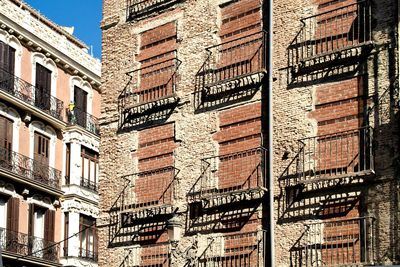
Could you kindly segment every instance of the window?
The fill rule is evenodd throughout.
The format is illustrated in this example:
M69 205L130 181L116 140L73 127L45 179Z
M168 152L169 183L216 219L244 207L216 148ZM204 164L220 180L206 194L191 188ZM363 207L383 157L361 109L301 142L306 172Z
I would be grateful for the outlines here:
M5 197L1 196L0 197L0 231L1 231L7 227L7 199Z
M49 170L47 166L49 165L49 146L50 138L36 132L34 134L34 154L33 173L34 179L41 182L47 183L49 176Z
M81 126L86 128L87 122L87 97L88 93L82 89L76 86L74 86L74 104L75 102L74 114L76 119L76 123Z
M0 41L0 88L9 92L13 92L14 88L14 78L15 58L15 52L16 50L10 46Z
M36 63L36 73L35 94L35 106L36 106L44 110L50 110L50 106L51 84L51 71L40 64Z
M65 212L67 213L64 213L64 219L65 217L64 226L64 246L63 248L64 252L64 256L68 256L68 247L69 229L69 213Z
M97 182L99 170L98 161L98 153L90 149L86 148L82 146L81 152L82 166L82 171L81 186L83 186L93 190L97 190Z
M34 204L30 204L29 211L29 228L28 230L31 242L30 245L31 252L33 252L34 256L41 257L43 256L43 248L47 247L48 245L54 241L55 211L47 209L43 207Z
M81 233L80 238L80 257L85 258L96 260L97 256L97 232L95 224L96 220L93 218L87 216L81 215L80 220L80 229Z

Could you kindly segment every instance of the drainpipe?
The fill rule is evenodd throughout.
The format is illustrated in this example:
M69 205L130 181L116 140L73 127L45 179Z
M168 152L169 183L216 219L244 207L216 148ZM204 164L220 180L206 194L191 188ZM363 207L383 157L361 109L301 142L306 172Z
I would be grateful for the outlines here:
M268 196L265 200L264 204L267 208L267 212L263 214L268 217L266 221L266 233L264 237L264 249L268 250L264 253L265 257L265 262L264 266L273 267L275 266L275 253L274 230L274 187L273 164L273 101L272 88L273 79L272 75L273 65L273 11L273 0L263 1L266 5L263 10L266 17L263 22L266 24L267 38L266 42L267 50L266 60L267 66L267 90L264 94L264 98L267 107L263 106L267 113L264 117L266 121L265 129L267 129L267 137L265 140L267 150L266 175L266 185L268 190L267 194Z

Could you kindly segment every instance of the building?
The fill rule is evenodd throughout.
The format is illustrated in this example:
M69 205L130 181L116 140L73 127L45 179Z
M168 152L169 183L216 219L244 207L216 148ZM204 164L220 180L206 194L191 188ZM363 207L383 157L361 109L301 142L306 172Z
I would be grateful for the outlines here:
M97 118L100 114L100 61L90 56L86 45L72 35L71 29L60 27L20 0L1 0L0 5L0 244L4 267L39 266L97 266L97 242L95 221L98 214L98 195L97 191L98 171L99 128Z
M250 0L144 0L105 0L103 8L102 117L100 125L102 134L100 160L99 266L274 266L345 266L362 266L399 263L399 184L397 171L399 151L398 113L398 53L396 1L312 0L274 1L271 8L268 1Z

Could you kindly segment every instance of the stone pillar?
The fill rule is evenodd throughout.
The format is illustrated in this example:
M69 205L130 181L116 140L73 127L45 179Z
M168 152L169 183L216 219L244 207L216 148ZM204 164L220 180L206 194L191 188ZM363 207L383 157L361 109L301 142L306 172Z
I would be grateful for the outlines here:
M76 212L69 212L69 222L68 233L71 237L68 241L68 256L71 257L77 257L79 254L79 247L80 243L79 234L77 235L73 235L80 231L79 230L79 221L80 214Z
M70 152L71 156L70 161L70 184L73 184L80 185L81 174L82 170L81 161L81 157L79 156L81 153L81 145L76 143L71 143L70 146L71 151Z

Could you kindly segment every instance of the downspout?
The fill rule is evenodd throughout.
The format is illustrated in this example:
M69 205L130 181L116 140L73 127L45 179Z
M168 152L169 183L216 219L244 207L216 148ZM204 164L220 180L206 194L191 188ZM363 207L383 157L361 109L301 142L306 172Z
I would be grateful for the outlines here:
M268 178L269 182L268 186L269 194L269 227L268 231L269 235L270 250L270 261L268 266L273 267L275 266L275 253L274 230L274 187L273 164L273 100L272 87L273 80L272 76L273 66L272 61L273 63L273 29L272 25L273 21L273 0L269 0L268 13L268 25L267 44L269 48L268 51L268 59L267 57L268 67L268 133L269 131L268 138Z

